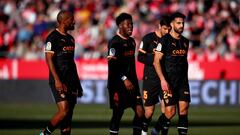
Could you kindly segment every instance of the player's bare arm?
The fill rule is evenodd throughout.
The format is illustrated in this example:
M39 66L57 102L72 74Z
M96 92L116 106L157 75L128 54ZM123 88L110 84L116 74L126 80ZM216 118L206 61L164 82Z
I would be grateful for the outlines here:
M166 80L165 79L164 74L163 76L160 60L162 59L163 55L163 53L155 51L154 60L153 64L157 74L160 79L161 85L163 91L167 91L169 90L169 86Z
M46 57L45 55L46 59L46 62L49 68L49 69L53 76L55 81L55 85L56 89L60 92L65 91L66 93L67 89L66 85L62 84L62 83L59 78L56 72L56 70L53 63L52 58L54 54L54 53L47 52L45 53Z

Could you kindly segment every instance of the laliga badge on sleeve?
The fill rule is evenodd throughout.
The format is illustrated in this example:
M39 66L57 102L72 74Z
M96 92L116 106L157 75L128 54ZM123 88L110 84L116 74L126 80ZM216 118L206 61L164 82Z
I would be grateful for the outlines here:
M48 51L52 50L51 49L51 42L47 42L45 50Z
M115 50L114 48L110 48L109 52L109 56L115 56L116 51Z

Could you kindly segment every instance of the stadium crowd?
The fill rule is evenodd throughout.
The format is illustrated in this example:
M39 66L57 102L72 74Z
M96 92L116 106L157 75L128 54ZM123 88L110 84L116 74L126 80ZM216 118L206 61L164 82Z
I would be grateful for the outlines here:
M161 16L166 14L170 14L177 10L185 14L187 18L185 25L185 30L183 35L190 39L190 47L189 59L195 60L212 61L223 59L230 60L240 59L240 4L238 0L152 0L0 0L0 57L31 60L44 58L43 48L46 37L50 31L54 29L56 20L56 16L60 9L64 9L73 12L76 20L75 29L71 34L75 37L76 43L76 58L98 58L105 57L108 40L113 36L117 28L114 19L121 12L126 12L131 13L133 17L134 27L133 36L139 45L141 38L147 33L153 30Z

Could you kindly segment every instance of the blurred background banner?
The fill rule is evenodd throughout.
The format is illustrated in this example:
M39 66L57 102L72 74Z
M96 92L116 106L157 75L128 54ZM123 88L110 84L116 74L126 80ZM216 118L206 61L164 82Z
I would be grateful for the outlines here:
M235 106L240 106L240 69L239 71L240 64L240 60L231 61L221 60L213 62L198 61L189 60L189 71L190 85L192 101L191 105L203 105L210 106L215 105L220 106L224 105ZM48 69L44 60L31 60L1 59L0 62L0 101L3 102L39 102L39 103L43 102L50 103L53 101L51 95L48 84ZM78 72L84 91L84 96L78 100L80 103L89 104L108 104L108 98L106 85L107 75L107 61L104 59L80 59L76 61ZM137 74L139 78L140 87L142 85L143 67L142 63L136 62Z
M188 74L190 80L240 80L240 60L231 60L233 61L222 60L210 62L194 60L189 60L189 76ZM5 59L0 59L0 79L3 80L47 80L49 71L46 64L44 60L30 60L32 61L27 60ZM81 80L107 80L107 74L108 72L106 59L80 59L76 60L77 67L79 76ZM144 66L140 62L136 62L137 74L140 81L143 76L143 70Z

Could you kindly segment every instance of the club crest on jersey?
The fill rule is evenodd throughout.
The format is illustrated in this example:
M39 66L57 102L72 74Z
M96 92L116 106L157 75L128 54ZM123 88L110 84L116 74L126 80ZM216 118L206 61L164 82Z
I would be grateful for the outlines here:
M185 49L187 46L187 44L185 42L184 45Z
M143 49L143 41L141 41L140 46L140 47L138 48Z
M161 51L162 49L162 44L160 43L158 43L156 50L157 51Z
M46 49L48 51L52 50L51 49L51 42L47 42L45 50Z
M115 50L114 48L110 48L109 53L110 56L115 56L116 51Z

